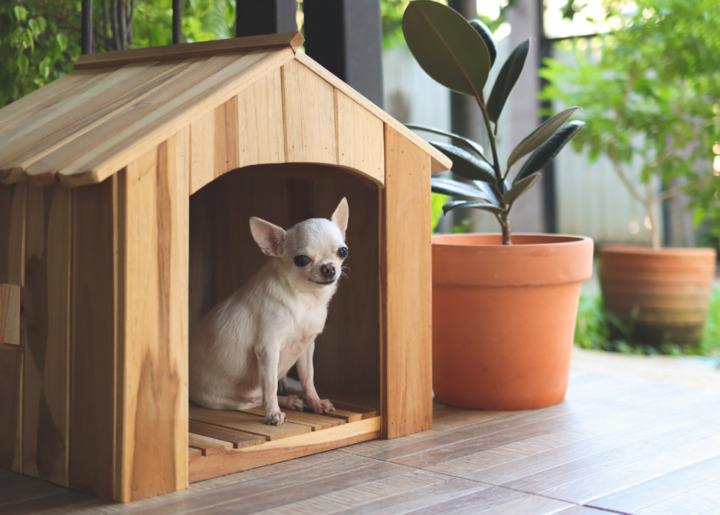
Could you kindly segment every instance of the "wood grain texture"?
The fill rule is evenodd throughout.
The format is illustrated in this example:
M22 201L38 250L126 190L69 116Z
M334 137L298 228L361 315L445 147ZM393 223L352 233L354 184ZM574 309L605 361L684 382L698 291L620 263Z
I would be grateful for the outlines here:
M191 406L189 415L192 420L204 422L220 426L239 430L256 435L262 436L267 440L277 440L311 432L313 430L309 426L287 422L284 424L277 426L268 425L264 423L264 415L257 415L243 412L207 409L197 406Z
M371 113L361 105L352 100L344 93L336 89L334 91L337 121L337 161L339 165L350 167L366 175L381 186L385 183L384 140L384 125L382 121Z
M0 284L0 344L15 345L20 345L21 341L21 287L13 284Z
M266 442L266 438L262 436L248 433L239 430L191 419L189 422L189 428L191 435L193 433L231 443L233 448L237 448L261 444Z
M27 211L26 283L22 291L24 325L23 344L25 351L23 410L23 445L24 473L63 485L68 485L69 439L70 353L70 283L72 215L71 190L58 185L45 188L29 187L27 194Z
M337 148L333 91L332 86L297 61L289 61L282 69L284 114L285 118L285 145L287 162L316 162L334 164L337 159Z
M187 410L188 230L189 131L185 129L153 151L134 161L121 176L118 190L119 220L119 347L118 351L119 368L118 400L120 415L117 421L118 443L118 498L124 502L178 490L187 487Z
M115 244L117 233L117 176L100 184L73 190L72 231L73 239L71 281L71 339L70 452L69 472L70 486L75 489L91 492L103 498L115 499L116 435L116 351L117 296L115 291L117 267Z
M3 420L0 424L0 467L18 472L23 472L22 445L22 397L23 393L22 382L22 374L24 353L20 350L0 348L0 420Z
M383 437L391 438L430 428L432 424L431 305L431 279L430 164L428 156L391 127L386 126L386 186L383 192L381 234L381 275L383 333L382 352L382 399Z
M0 185L0 283L11 284L22 286L24 282L26 213L26 196L27 186L24 182L12 185Z
M304 41L299 32L288 32L279 34L271 34L187 44L181 44L166 46L88 54L81 57L75 64L75 69L86 69L102 67L117 67L132 63L168 60L180 60L206 57L220 54L245 52L249 49L279 47L289 47L295 51Z

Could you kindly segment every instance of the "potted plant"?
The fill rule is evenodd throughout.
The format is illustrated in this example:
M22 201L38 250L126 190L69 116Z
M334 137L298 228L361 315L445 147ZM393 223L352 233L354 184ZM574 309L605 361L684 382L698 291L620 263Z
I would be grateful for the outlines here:
M621 245L603 245L600 251L600 280L606 309L628 329L634 342L656 346L668 342L683 346L694 346L699 342L707 313L715 269L716 251L708 248L661 248L660 227L657 220L660 203L683 192L706 198L705 192L718 190L720 167L714 150L720 141L720 75L716 63L720 48L716 2L675 0L634 0L632 12L627 12L627 3L607 3L607 18L618 20L622 25L613 32L597 37L589 46L590 51L574 51L575 62L570 65L550 58L541 74L549 81L541 96L569 105L582 103L584 109L581 115L589 127L573 141L576 146L587 150L591 160L604 155L634 199L645 206L647 224L651 232L652 247ZM642 186L633 182L633 172L639 168ZM697 202L707 209L708 203Z
M592 240L586 237L511 233L509 213L520 197L540 179L542 169L579 130L584 123L568 121L576 108L567 109L533 130L504 160L499 157L496 142L498 121L504 105L523 68L530 40L519 45L504 63L486 101L486 81L497 54L493 35L479 19L469 22L451 8L433 1L417 0L408 4L401 23L408 47L422 68L434 79L450 89L474 97L483 115L489 145L489 154L478 143L455 134L426 127L420 129L449 137L454 144L432 143L452 160L452 171L460 178L433 177L432 190L456 197L444 205L445 212L464 206L492 213L500 224L501 234L458 234L433 236L433 383L436 400L456 406L489 409L520 409L544 407L562 402L566 391L575 320L581 283L592 274Z

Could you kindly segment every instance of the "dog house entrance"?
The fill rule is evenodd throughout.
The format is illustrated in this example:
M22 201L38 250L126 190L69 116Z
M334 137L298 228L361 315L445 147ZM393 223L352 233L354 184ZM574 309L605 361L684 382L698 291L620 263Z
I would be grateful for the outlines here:
M336 407L336 412L323 415L285 410L288 422L279 426L264 425L264 407L239 412L212 410L190 404L189 445L189 478L193 482L380 437L380 296L379 265L379 189L374 183L346 169L316 164L254 165L225 174L192 195L190 201L190 283L189 318L190 330L218 302L239 288L267 260L250 236L248 221L250 216L258 216L284 228L311 217L329 217L343 195L348 199L350 214L347 240L350 251L346 273L331 303L324 333L317 339L314 359L316 387L321 397L330 399Z

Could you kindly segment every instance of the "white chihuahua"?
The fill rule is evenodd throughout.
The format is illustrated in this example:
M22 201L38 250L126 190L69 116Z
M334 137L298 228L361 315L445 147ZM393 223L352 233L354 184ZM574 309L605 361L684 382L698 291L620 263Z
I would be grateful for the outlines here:
M279 425L285 421L285 414L279 408L302 410L307 407L318 413L335 410L330 401L320 399L314 385L313 356L315 339L324 329L329 302L335 292L348 249L344 241L348 222L349 210L347 200L343 198L329 220L316 218L303 221L287 230L255 217L250 218L250 229L254 239L264 254L271 258L243 287L211 310L202 320L190 340L190 397L193 402L209 408L240 410L265 404L265 423ZM285 374L296 363L303 392L286 389ZM282 389L278 397L278 382Z

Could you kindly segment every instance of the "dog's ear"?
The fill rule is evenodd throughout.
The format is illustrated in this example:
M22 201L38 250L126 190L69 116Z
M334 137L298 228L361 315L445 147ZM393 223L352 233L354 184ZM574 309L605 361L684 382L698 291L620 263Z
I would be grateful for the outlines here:
M264 220L256 217L250 217L250 228L253 238L264 254L273 257L280 257L283 253L285 237L285 232L282 228Z
M349 213L349 209L348 202L344 196L335 210L331 217L331 221L335 223L340 229L343 235L344 239L347 228L348 224Z

